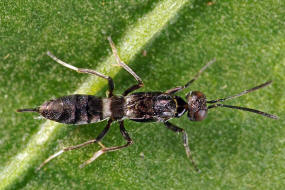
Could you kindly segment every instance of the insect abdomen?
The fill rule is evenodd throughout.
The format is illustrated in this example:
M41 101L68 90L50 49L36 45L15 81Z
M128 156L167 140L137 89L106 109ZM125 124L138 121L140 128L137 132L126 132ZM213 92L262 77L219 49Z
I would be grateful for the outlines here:
M61 97L57 99L48 101L39 107L39 112L42 116L46 118L60 123L71 124L84 124L97 122L103 119L102 108L102 99L95 96L87 95L71 95L67 96Z

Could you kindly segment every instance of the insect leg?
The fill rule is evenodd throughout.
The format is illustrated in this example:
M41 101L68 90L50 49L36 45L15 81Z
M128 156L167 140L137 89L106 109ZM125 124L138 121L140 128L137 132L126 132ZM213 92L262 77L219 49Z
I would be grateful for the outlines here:
M142 79L129 67L121 60L119 56L116 48L114 43L111 38L112 37L108 37L109 42L112 49L112 51L116 59L117 64L121 66L122 67L134 77L138 83L138 84L132 86L127 89L123 94L123 96L125 96L131 92L142 87L144 85Z
M133 143L133 142L129 135L124 127L124 125L123 121L120 121L120 131L122 135L125 139L128 142L124 145L120 146L109 147L105 147L105 146L101 144L102 149L98 151L88 160L81 165L80 166L81 168L89 164L99 157L100 156L105 153L108 152L114 151L127 147Z
M191 160L192 164L194 167L194 168L197 172L201 172L200 171L197 166L193 158L189 147L188 140L188 136L185 130L176 126L173 124L167 121L163 123L166 125L165 126L169 129L175 132L179 133L183 133L183 142L185 149L187 157Z
M183 86L179 86L168 90L164 93L172 94L176 94L175 93L180 91L190 86L190 84L191 84L202 74L205 69L206 69L217 60L214 59L209 62L201 69L200 70L192 79Z
M78 68L69 64L64 62L56 57L50 52L48 50L47 55L50 57L55 61L60 64L70 69L77 71L79 73L85 73L95 75L105 79L108 80L109 90L108 98L113 96L114 84L113 79L110 77L98 72L94 70L81 68Z
M108 123L101 133L97 136L97 138L84 142L84 143L73 146L68 147L64 148L58 152L52 155L43 162L37 169L38 170L39 170L45 165L53 159L65 152L70 151L76 149L78 149L87 145L90 144L98 142L100 142L107 133L113 120L109 119L111 120L108 120Z

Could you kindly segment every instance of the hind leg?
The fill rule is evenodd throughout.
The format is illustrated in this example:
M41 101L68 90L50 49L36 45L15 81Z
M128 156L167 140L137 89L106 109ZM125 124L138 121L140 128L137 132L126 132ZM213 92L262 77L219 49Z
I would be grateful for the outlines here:
M88 160L81 165L80 166L81 168L89 164L95 160L100 156L105 153L113 151L116 151L127 147L133 143L133 142L129 135L124 127L124 125L123 121L120 121L120 131L122 135L125 139L128 142L124 145L120 146L109 147L105 147L101 142L100 147L101 145L102 149L98 151Z
M47 55L49 56L55 61L60 64L68 68L76 71L80 73L83 73L95 75L104 79L108 80L109 90L108 98L109 97L113 97L114 83L112 78L101 73L94 70L81 68L78 68L74 66L64 62L56 57L51 53L48 50Z
M89 144L96 143L96 142L99 143L107 133L109 130L110 126L113 121L113 120L110 119L108 122L108 123L104 129L95 139L84 142L84 143L73 146L68 147L64 148L58 152L52 155L41 164L37 169L38 170L39 170L45 165L53 159L57 157L63 153L69 151L76 149L82 148L83 147Z

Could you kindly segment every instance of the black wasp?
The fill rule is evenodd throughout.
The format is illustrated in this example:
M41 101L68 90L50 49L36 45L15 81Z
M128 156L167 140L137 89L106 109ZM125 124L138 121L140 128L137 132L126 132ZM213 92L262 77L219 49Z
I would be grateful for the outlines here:
M217 103L227 100L238 97L269 85L271 81L265 83L232 96L220 99L208 101L203 93L198 91L192 91L187 94L186 101L174 94L186 88L197 79L202 72L214 62L214 60L208 63L188 82L183 86L179 86L164 92L144 92L130 93L140 88L144 85L140 77L129 67L122 61L118 55L116 48L110 37L108 39L117 63L133 76L138 83L125 90L121 97L113 94L114 86L112 78L93 70L77 68L60 60L49 52L47 54L58 63L68 68L76 71L80 73L85 73L95 75L108 80L109 89L108 98L97 97L92 95L85 95L77 94L61 97L57 99L48 101L38 107L30 109L19 109L18 112L37 112L46 118L60 123L80 125L83 124L94 123L108 119L108 123L101 133L96 138L77 145L64 148L51 156L42 163L38 169L42 168L47 163L64 152L80 148L89 144L97 143L101 146L101 150L97 151L92 157L81 165L82 167L92 162L104 153L121 149L131 145L133 142L126 130L124 126L124 119L129 119L138 122L161 122L170 130L183 134L183 142L187 156L191 161L196 171L199 171L192 157L188 143L188 136L184 129L180 128L169 122L170 119L181 117L186 111L188 118L192 121L200 121L206 118L208 110L217 107L224 107L252 112L274 119L278 119L278 117L264 112L249 108L228 105ZM118 121L120 126L120 132L127 142L124 146L106 147L100 142L109 130L111 125L114 121ZM207 106L207 103L212 105Z

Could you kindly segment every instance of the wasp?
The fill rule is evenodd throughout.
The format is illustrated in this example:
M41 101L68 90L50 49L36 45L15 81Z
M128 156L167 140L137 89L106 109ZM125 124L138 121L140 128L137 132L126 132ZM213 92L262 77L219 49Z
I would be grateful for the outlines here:
M74 146L67 147L52 155L43 162L38 168L39 170L50 161L65 152L81 148L90 144L97 143L102 147L91 158L79 166L83 167L92 162L105 153L122 149L127 147L133 143L131 138L124 126L124 120L129 119L136 122L158 122L162 123L169 129L177 133L182 133L184 147L188 158L191 162L195 170L199 170L193 158L189 147L187 134L185 130L171 123L169 120L173 118L179 118L186 113L190 121L203 121L207 116L208 110L219 107L223 107L242 110L255 113L273 119L278 119L277 116L253 109L244 107L221 104L221 102L238 97L262 88L268 86L273 81L269 81L240 93L224 98L208 101L205 95L199 91L190 91L186 96L185 100L175 94L190 86L215 60L209 62L188 82L183 86L178 86L163 92L159 91L155 92L132 92L144 86L142 79L128 66L121 60L111 37L107 37L109 42L114 56L118 65L123 68L135 78L137 84L133 85L124 91L122 95L116 95L113 93L114 89L114 83L112 78L94 70L78 68L62 61L49 52L46 54L60 64L79 73L84 73L98 76L108 81L108 94L106 98L98 97L93 95L75 94L61 97L57 99L50 100L35 108L21 109L16 110L19 112L37 112L43 117L60 123L78 125L100 122L104 120L108 120L107 124L103 130L96 138ZM120 146L106 147L102 144L102 140L109 130L112 122L118 122L122 136L126 140L126 144Z

